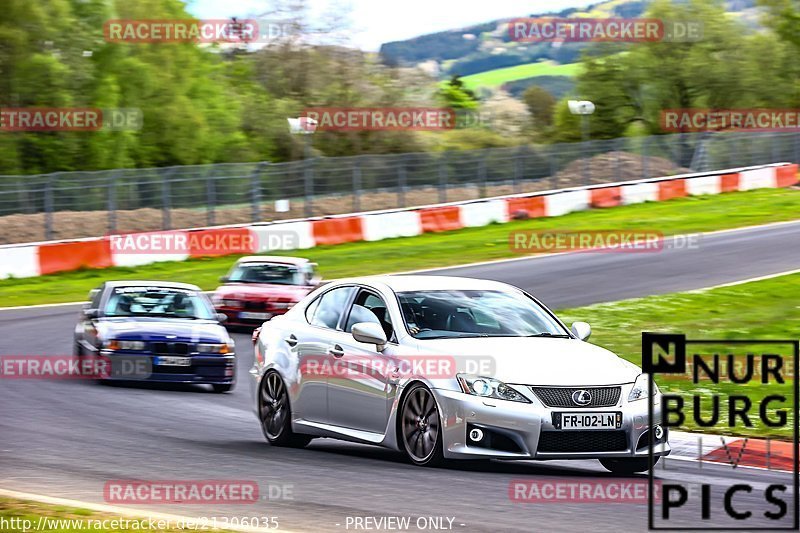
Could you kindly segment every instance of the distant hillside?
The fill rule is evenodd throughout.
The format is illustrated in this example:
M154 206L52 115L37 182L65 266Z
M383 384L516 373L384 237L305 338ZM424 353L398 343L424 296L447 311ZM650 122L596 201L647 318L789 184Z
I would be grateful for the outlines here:
M530 43L512 42L508 34L506 20L496 20L479 25L421 36L403 41L386 43L381 46L380 55L385 63L395 65L419 65L424 63L429 71L438 72L443 79L454 75L467 76L480 73L543 61L550 61L562 65L577 61L583 48L592 44L584 43ZM572 8L557 12L535 13L521 13L519 17L616 17L629 18L642 16L651 0L607 0L584 8ZM727 0L728 10L750 25L757 25L756 0Z

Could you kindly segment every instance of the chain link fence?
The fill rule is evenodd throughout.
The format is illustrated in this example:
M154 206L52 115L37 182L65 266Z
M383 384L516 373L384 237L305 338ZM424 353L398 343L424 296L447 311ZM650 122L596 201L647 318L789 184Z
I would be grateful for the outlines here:
M115 232L148 231L264 221L413 206L589 184L605 183L697 171L705 171L785 161L800 162L800 132L738 132L679 134L572 143L522 146L469 151L413 153L330 158L320 157L285 163L239 163L140 169L120 169L92 172L60 172L42 175L0 176L0 244L69 238L92 237Z

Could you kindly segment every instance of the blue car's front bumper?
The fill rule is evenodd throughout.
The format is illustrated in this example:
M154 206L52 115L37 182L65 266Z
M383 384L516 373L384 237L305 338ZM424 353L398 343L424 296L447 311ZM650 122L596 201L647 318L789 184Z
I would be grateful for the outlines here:
M235 383L235 369L236 359L234 354L219 354L187 355L191 360L191 366L175 366L158 364L160 356L147 352L111 352L103 349L100 354L102 358L110 362L110 370L101 379L120 381L137 381L179 383L214 384L221 385Z

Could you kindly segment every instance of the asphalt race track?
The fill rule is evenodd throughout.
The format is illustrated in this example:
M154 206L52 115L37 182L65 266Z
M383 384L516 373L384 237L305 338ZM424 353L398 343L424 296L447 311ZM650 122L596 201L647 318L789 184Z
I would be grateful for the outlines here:
M0 488L102 503L104 483L118 479L189 480L220 479L256 481L262 493L281 490L286 498L268 499L253 505L136 505L156 511L209 517L276 516L282 529L308 531L346 531L347 516L453 517L453 531L641 531L647 528L646 504L563 501L545 504L515 503L509 497L509 482L521 479L615 479L595 461L566 462L458 463L443 469L419 469L404 462L400 453L320 438L303 450L272 448L265 441L249 404L248 370L253 356L248 334L236 334L240 385L232 394L218 395L202 386L110 386L81 381L0 380ZM800 268L800 224L796 223L714 234L700 239L696 249L666 249L660 253L582 253L440 270L435 273L499 279L524 287L554 309L703 287ZM69 355L78 306L60 306L0 311L0 355ZM786 474L725 466L670 460L656 469L658 478L727 486L737 479L759 487L774 481L790 483ZM736 497L741 506L763 504L758 492Z

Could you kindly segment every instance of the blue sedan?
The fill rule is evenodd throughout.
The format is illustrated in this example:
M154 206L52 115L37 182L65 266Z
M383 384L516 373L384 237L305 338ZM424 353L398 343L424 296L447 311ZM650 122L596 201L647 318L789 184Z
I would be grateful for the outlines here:
M79 357L95 357L107 362L107 371L103 372L102 379L127 381L209 384L218 394L233 390L236 378L234 342L221 323L225 317L216 313L210 300L198 287L190 284L152 281L110 281L91 291L75 329L74 354Z

